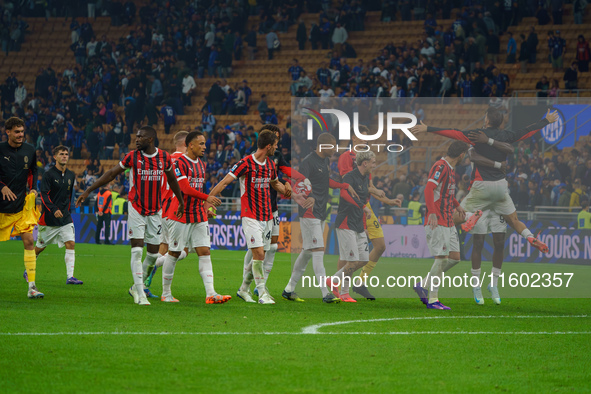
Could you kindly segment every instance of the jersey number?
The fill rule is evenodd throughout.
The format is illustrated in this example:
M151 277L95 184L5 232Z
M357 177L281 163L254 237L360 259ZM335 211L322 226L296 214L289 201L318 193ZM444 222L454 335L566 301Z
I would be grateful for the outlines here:
M158 228L157 235L161 235L162 230L162 226L160 225L158 225Z
M366 252L369 251L369 246L368 242L363 243L365 244L365 250Z
M268 240L271 238L271 231L270 231L266 234L265 238Z

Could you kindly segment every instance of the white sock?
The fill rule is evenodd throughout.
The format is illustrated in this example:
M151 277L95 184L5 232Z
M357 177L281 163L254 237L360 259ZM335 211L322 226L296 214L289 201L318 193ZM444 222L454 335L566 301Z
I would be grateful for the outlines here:
M447 258L441 259L436 258L429 274L431 279L437 277L441 279L443 271L442 270L443 265L447 263ZM429 303L438 302L438 292L439 286L436 286L431 283L428 289L429 293Z
M341 288L340 293L341 295L348 294L349 292L349 290L351 279L349 276L344 276L344 274L341 283Z
M203 281L206 293L206 297L211 297L217 294L214 289L214 279L211 258L210 254L205 256L199 256L199 271Z
M477 268L479 269L471 269L471 273L472 277L476 277L477 279L475 282L478 284L474 287L478 287L478 285L480 282L481 268Z
M156 267L162 267L166 258L168 255L168 253L167 253L163 255L158 255L160 256L156 259L155 266Z
M162 278L163 290L162 295L163 297L171 295L171 286L174 274L175 266L176 266L177 258L169 254L168 253L162 269Z
M501 269L500 268L492 267L491 273L492 271L492 277L491 286L493 287L497 287L499 277L501 273Z
M34 286L35 288L35 282L33 281L29 281L28 284L29 289L33 288Z
M525 238L533 237L533 233L527 228L521 232L521 236Z
M187 253L185 250L182 250L177 260L177 262L186 258L188 254Z
M144 281L147 277L147 273L153 269L155 265L158 255L157 253L153 253L147 252L147 253L142 265L143 275L143 279Z
M134 282L135 288L140 296L143 291L143 278L142 261L143 247L131 247L131 270Z
M251 262L253 258L252 250L250 249L248 249L245 255L244 260L244 266L245 270L246 268Z
M285 289L286 292L290 293L294 291L304 272L310 259L314 254L308 250L302 250L296 260L292 269L292 273L289 281Z
M448 270L452 268L460 262L460 260L453 260L448 258L447 262L442 268L443 272L447 272Z
M252 259L250 262L244 261L243 274L243 281L240 287L240 291L246 291L246 292L250 291L250 286L254 278L252 270L252 264L253 260Z
M324 251L314 251L316 252L311 252L312 256L313 265L313 269L316 277L319 283L320 287L323 297L327 296L329 292L326 286L326 280L325 282L326 274L325 267L323 263Z
M265 256L264 263L263 261L264 274L265 280L268 280L268 277L273 267L274 260L276 252L277 252L278 246L277 244L271 244L270 247L269 251L266 251Z
M254 260L253 258L252 265L252 274L254 278L255 284L258 291L259 297L263 295L266 291L265 287L266 283L264 275L263 262L262 260Z
M65 254L65 261L67 272L67 277L68 279L74 276L75 256L75 250L71 249L73 250L66 249Z

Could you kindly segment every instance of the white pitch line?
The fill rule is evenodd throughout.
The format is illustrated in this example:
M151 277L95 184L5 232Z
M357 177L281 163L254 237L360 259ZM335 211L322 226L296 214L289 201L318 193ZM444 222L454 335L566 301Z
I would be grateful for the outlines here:
M490 316L433 316L411 317L401 317L377 319L355 320L335 322L322 323L309 326L303 328L301 333L310 334L319 334L318 329L323 327L341 325L356 323L364 323L388 321L413 320L424 320L447 319L485 319L508 318L523 318L527 319L532 318L586 318L588 315L572 315L550 316L530 316L526 315L508 316L503 315L497 316L488 315Z
M585 318L589 316L585 315L541 316L529 316L523 315L521 316L445 316L405 317L346 321L325 323L304 327L300 332L140 332L124 331L102 332L18 332L12 333L8 332L2 333L0 331L0 336L98 336L102 335L109 336L134 335L173 336L177 335L196 336L209 335L213 336L252 335L332 335L419 335L423 334L430 335L440 335L444 334L459 335L492 335L496 334L503 335L590 335L591 331L542 331L538 332L532 331L499 332L491 331L403 331L381 332L319 332L318 329L322 327L358 323L404 320L423 320L446 319L482 319L505 318Z
M282 335L440 335L444 334L459 335L491 335L495 334L504 335L589 335L591 332L583 331L555 331L529 332L525 331L507 332L483 331L395 331L393 332L317 332L313 333L295 332L66 332L44 333L36 332L4 333L0 333L0 336L122 336L126 335L157 336L232 336L242 335L251 336L259 335L263 336Z

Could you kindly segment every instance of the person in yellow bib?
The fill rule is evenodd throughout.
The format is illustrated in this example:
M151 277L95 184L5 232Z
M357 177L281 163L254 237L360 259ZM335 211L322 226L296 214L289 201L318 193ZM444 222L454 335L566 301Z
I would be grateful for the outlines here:
M408 203L408 208L407 225L422 225L423 223L422 211L424 211L423 204L419 202L420 197L420 193L417 191L415 191L412 196L412 200Z
M33 186L37 178L36 152L33 146L25 142L25 124L23 120L17 117L11 117L6 121L5 126L8 141L0 143L0 191L2 196L0 200L0 242L9 240L11 236L20 236L24 246L24 253L25 277L28 281L28 297L32 299L43 298L44 294L37 290L35 282L36 276L36 266L35 243L33 235L33 230L36 225L40 215L36 207L35 200L37 193Z
M582 208L578 215L577 222L577 228L580 229L591 229L591 214L589 211L589 205L586 201L580 204Z

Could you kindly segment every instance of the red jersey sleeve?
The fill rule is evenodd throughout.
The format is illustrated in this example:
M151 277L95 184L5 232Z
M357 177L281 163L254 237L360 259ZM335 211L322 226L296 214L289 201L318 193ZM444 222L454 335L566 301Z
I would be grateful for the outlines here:
M129 152L120 163L120 166L124 169L128 169L132 167L133 163L133 156L135 152L136 151L131 151L133 152Z
M428 183L432 183L436 186L435 187L439 185L440 182L444 175L446 169L446 165L444 163L437 165L432 168L428 178Z
M340 155L338 162L338 167L339 173L342 177L343 176L354 169L354 163L353 165L354 156L350 153L352 152L346 152Z
M242 160L235 164L231 169L229 173L230 174L235 178L239 178L245 174L248 170L248 164L246 161L246 159L242 159Z
M163 159L165 171L169 171L173 169L173 164L171 156L168 152L164 151L163 158Z

